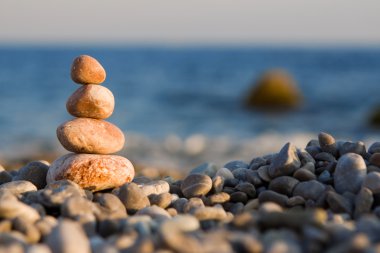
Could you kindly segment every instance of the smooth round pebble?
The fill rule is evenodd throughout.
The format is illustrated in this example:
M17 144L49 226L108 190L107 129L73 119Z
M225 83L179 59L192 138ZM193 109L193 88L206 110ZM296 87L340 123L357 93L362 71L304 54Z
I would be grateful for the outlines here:
M302 182L298 183L295 187L293 191L293 196L300 196L304 198L306 200L310 199L316 201L324 191L325 189L325 185L315 180L309 180L311 181Z
M280 177L274 178L269 184L268 189L288 196L291 196L294 188L299 182L298 180L292 177L288 176L282 176Z
M104 69L100 63L94 58L90 56L86 55L81 55L74 59L71 68L71 77L73 81L79 84L99 84L105 81L106 73Z
M188 198L206 195L211 189L212 187L212 181L210 177L206 175L200 174L189 174L183 181L181 185L181 189L184 196Z
M154 194L158 195L164 193L169 193L170 189L170 185L165 181L163 180L159 180L157 181L153 181L146 183L142 184L138 184L140 188L144 193L147 196Z
M58 126L56 133L59 141L66 150L76 153L97 154L109 154L118 152L123 148L125 140L124 134L118 127L107 121L89 118L77 118L66 122Z
M97 85L84 85L76 90L68 99L66 105L66 109L71 115L75 117L84 118L105 119L111 116L113 112L115 103L113 94L110 90L103 86Z
M142 209L150 205L149 199L139 187L137 184L133 183L127 183L120 187L120 189L118 195L119 198L124 205L128 213L134 213L141 209Z
M107 189L118 187L132 180L135 174L133 165L129 160L124 157L113 155L76 154L70 153L59 158L52 163L47 175L47 183L49 184L55 181L66 179L73 181L85 189L93 191L97 191Z
M18 173L14 178L14 180L23 180L28 181L34 184L37 188L37 189L41 189L45 187L46 185L46 177L49 167L46 163L39 161L34 161L29 163L25 166L20 169Z

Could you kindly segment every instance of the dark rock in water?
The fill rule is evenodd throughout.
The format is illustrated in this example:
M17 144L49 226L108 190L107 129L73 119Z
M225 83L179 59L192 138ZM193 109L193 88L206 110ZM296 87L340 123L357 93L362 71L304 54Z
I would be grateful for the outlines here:
M245 100L246 106L250 108L254 108L274 110L279 110L290 109L298 107L301 103L302 99L302 95L297 87L295 82L293 78L286 72L282 70L270 70L262 75L248 93L248 95Z

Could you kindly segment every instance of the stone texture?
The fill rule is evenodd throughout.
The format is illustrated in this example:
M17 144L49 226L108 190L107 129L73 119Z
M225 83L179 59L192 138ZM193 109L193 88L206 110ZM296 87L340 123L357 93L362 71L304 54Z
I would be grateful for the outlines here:
M93 191L97 191L117 187L132 180L134 176L134 168L130 161L124 157L113 155L103 155L81 154L68 154L61 157L52 163L47 175L47 183L51 183L58 180L65 179L71 180L79 185L83 188Z
M380 173L378 172L369 172L365 177L362 186L367 188L373 192L375 194L379 194L380 192Z
M86 118L105 119L111 116L113 112L115 103L113 94L110 90L103 86L97 85L84 85L76 90L68 99L66 105L66 109L72 116Z
M123 148L125 140L123 132L116 126L108 122L102 120L87 118L76 118L76 119L68 121L60 125L57 129L57 136L63 147L69 151L77 153L102 154L109 154L117 152Z
M94 58L90 56L86 55L81 55L76 58L75 58L71 67L71 77L73 81L79 84L98 84L103 83L106 77L106 73L104 69L100 63Z
M310 199L315 201L321 196L325 189L325 185L315 180L310 180L312 181L301 182L296 185L293 191L293 196L300 196L304 198L306 200Z
M334 156L338 155L337 154L337 145L334 137L327 133L321 132L318 136L319 144L322 150L323 151L331 154Z
M133 183L127 183L120 187L120 189L118 195L119 198L124 205L128 213L134 213L141 209L142 209L150 205L149 199L139 187L137 184Z

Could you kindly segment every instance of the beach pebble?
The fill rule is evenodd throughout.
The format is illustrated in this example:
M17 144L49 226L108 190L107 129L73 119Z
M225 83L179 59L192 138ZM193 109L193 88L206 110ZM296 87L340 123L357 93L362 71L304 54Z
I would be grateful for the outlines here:
M12 180L12 175L7 171L0 165L0 185L6 183L11 182Z
M191 198L184 204L183 208L183 212L186 213L190 213L194 211L196 209L201 208L205 206L203 200L199 198L194 197L192 198Z
M164 209L158 206L154 205L153 206L149 206L141 209L137 211L136 215L145 215L149 216L156 221L160 221L164 219L167 219L171 218L170 214Z
M75 91L68 99L66 105L67 110L72 116L86 118L105 119L111 116L113 112L115 103L113 94L110 90L103 86L97 85L92 85L91 84L82 86Z
M219 192L221 193L218 193L208 196L207 200L209 205L213 205L211 206L218 204L222 204L229 201L230 199L230 195L224 192Z
M184 196L188 198L205 195L211 190L212 186L212 181L210 177L206 175L200 174L189 174L183 181L181 185L181 189Z
M27 219L19 217L17 217L12 220L12 229L20 232L24 235L25 239L27 242L32 244L36 243L40 240L41 236L41 235L38 229L34 226L32 222L31 222Z
M234 177L231 171L232 170L230 170L226 168L221 168L216 172L215 177L219 176L223 178L224 179L233 179Z
M54 253L75 253L79 252L84 253L91 253L90 247L90 243L81 226L75 222L71 221L72 220L62 219L58 224L46 238L45 242L50 248Z
M374 199L372 191L369 189L364 187L363 186L357 195L356 194L355 203L355 208L354 217L357 218L362 215L370 212L374 201Z
M165 246L169 247L171 249L175 252L191 253L194 252L203 252L202 247L200 243L196 238L192 236L187 233L199 229L200 225L198 220L192 216L188 215L180 215L171 219L164 221L159 228L159 235Z
M222 191L224 186L224 178L220 176L215 176L212 180L212 188L216 194L217 193L218 193Z
M344 154L351 153L355 153L363 156L366 152L366 148L364 143L360 141L358 142L345 142L341 145L339 147L339 152L340 156L343 156Z
M147 183L141 184L137 184L147 197L148 196L152 194L154 194L158 195L164 193L169 193L170 189L170 185L165 181L163 180L160 180L156 181L152 181Z
M106 121L89 118L76 118L60 125L57 129L57 137L63 147L69 151L77 153L100 154L109 154L117 152L123 148L125 140L123 132L116 126Z
M314 157L317 161L330 162L336 162L336 161L335 157L331 154L326 152L323 152L319 153Z
M184 211L184 207L185 205L188 201L188 199L184 198L180 198L176 199L176 200L172 202L172 207L179 213L183 213Z
M246 193L249 198L254 198L256 195L256 191L255 186L250 183L246 182L242 182L235 186L235 188L238 192L239 191Z
M362 183L366 175L367 171L366 165L364 159L360 155L352 153L348 153L339 158L335 171L334 176L334 184L335 190L339 193L343 193L347 191L354 193L357 193L360 189Z
M268 175L272 178L293 174L294 171L300 168L301 164L300 160L299 160L295 146L289 143L288 142L274 158L268 169Z
M376 142L374 143L369 147L368 151L370 154L379 153L380 153L380 142Z
M315 160L312 155L311 155L304 149L297 149L297 153L302 165L303 166L308 163L310 163L314 165L316 163Z
M300 196L304 198L306 200L310 199L316 201L324 191L325 189L325 185L315 180L309 180L311 181L302 182L298 183L295 187L293 191L293 196Z
M198 208L195 210L194 210L193 214L197 219L201 221L206 220L223 220L227 218L227 215L224 209L220 207L216 206L212 207L206 207Z
M16 196L19 196L24 193L29 192L37 191L37 187L32 183L28 181L22 180L16 180L18 181L14 181L2 184L1 186L0 184L0 190L4 189L8 191Z
M150 204L152 205L156 205L160 207L165 209L166 208L170 205L172 201L172 197L170 193L162 193L158 195L157 194L153 194L149 195Z
M94 209L93 203L87 199L80 196L74 196L65 200L65 201L61 206L61 215L65 217L74 219L80 216L88 214L92 214L92 213Z
M353 206L351 202L343 196L336 193L332 191L328 191L327 193L326 200L331 210L336 213L346 213L351 214Z
M286 195L280 194L276 192L269 190L268 190L261 192L258 196L259 202L262 203L269 202L273 202L281 206L285 207L288 201L288 197Z
M362 186L367 188L373 192L375 194L376 194L380 193L380 173L378 172L369 172L365 177Z
M287 206L292 207L302 205L306 204L305 203L305 199L303 197L299 196L293 196L295 197L291 197L288 199Z
M142 209L150 205L149 199L139 187L137 184L133 183L127 183L120 187L120 189L118 195L119 198L124 205L128 213L134 213L141 209Z
M93 191L97 191L117 187L123 185L123 184L132 180L134 176L134 168L130 161L124 157L113 155L75 154L71 153L59 158L52 163L47 175L47 182L48 184L58 180L65 179L71 180L79 185L83 188Z
M31 245L26 249L26 253L52 253L52 252L48 246L44 244L33 244L35 245Z
M41 219L37 220L34 224L39 231L43 238L44 238L50 234L52 230L58 223L57 219L52 216L47 216L41 217Z
M245 203L248 201L248 197L246 193L244 192L239 191L235 192L234 191L231 195L230 193L230 201L236 203L238 202Z
M294 188L299 182L298 180L292 177L286 176L282 176L280 177L274 178L269 184L268 189L284 195L291 196Z
M257 172L260 179L265 182L270 182L271 180L271 178L268 173L269 167L269 165L264 165L266 166L262 166L258 168Z
M249 165L249 169L252 170L257 170L258 168L267 164L267 160L262 157L258 157L253 159L252 160Z
M248 169L249 167L249 165L243 161L237 160L235 161L231 161L227 163L223 166L223 168L227 168L228 170L233 171L237 169L243 168L244 169Z
M293 176L294 178L300 181L308 181L316 179L316 175L308 170L306 169L301 169L303 168L299 169L293 174Z
M73 81L79 84L99 84L105 81L106 73L104 69L100 63L94 58L90 56L86 55L81 55L74 59L71 68L71 77Z
M45 187L46 185L46 177L49 167L46 163L39 161L34 161L29 163L25 166L20 169L18 173L14 178L14 180L23 180L28 181L34 184L37 188L37 189L41 189Z
M318 136L319 144L323 152L326 152L332 154L335 158L337 155L337 145L334 137L327 133L321 132Z
M79 196L86 197L85 191L77 184L72 181L68 180L60 180L48 184L40 193L38 196L40 201L44 206L51 207L58 207L68 198L72 196Z
M213 177L214 177L218 169L218 168L215 164L211 163L205 163L193 169L188 173L191 174L202 174L207 175L212 178Z
M108 216L110 216L113 218L123 218L127 216L127 215L125 207L118 197L113 194L109 193L98 193L94 195L94 201L98 206L102 212Z
M378 167L380 167L380 153L375 153L371 155L369 160L370 164L374 165Z

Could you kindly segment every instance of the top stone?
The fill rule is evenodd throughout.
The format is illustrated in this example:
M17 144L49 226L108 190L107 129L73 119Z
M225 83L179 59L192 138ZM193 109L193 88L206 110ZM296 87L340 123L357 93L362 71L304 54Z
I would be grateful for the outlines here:
M73 81L79 84L98 84L103 83L106 77L106 73L104 69L100 63L94 58L90 56L86 55L82 55L76 58L75 58L71 67L71 77Z

